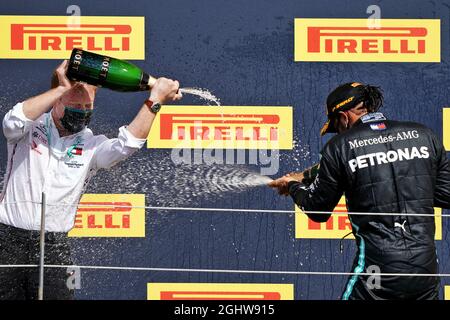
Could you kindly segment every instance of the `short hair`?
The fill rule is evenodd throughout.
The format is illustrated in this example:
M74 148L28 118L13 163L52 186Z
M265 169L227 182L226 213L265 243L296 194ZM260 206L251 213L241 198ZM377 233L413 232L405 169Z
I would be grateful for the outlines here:
M366 85L364 88L364 105L370 113L371 112L376 112L380 108L383 106L383 102L384 98L383 96L383 92L381 88L376 86Z

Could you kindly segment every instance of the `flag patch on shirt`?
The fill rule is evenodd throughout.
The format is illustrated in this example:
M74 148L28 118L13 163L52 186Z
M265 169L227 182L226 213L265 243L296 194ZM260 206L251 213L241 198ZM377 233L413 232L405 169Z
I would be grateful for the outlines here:
M82 154L83 149L81 148L75 148L72 150L72 154L75 155L81 156Z
M42 152L38 149L38 145L37 144L33 139L31 147L32 150L37 152L38 154L42 154Z
M371 129L374 130L385 130L386 128L386 127L385 123L373 123L375 124L370 124Z

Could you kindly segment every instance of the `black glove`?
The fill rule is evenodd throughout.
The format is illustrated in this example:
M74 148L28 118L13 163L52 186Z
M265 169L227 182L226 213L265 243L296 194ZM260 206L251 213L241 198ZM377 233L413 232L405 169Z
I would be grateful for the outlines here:
M308 186L312 184L312 183L315 179L318 173L319 169L319 163L318 163L304 170L303 173L304 178L300 181L305 185Z

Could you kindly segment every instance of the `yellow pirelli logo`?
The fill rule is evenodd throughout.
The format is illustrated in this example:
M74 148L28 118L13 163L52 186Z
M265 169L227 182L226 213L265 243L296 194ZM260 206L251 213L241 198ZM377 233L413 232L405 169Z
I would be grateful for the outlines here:
M145 32L144 17L115 17L93 16L0 16L0 58L23 59L69 59L72 48L79 48L107 55L111 55L120 59L145 59Z
M231 283L147 283L147 296L148 300L294 300L294 288L293 284L253 284Z
M318 223L311 220L296 206L295 207L296 212L295 219L295 230L296 238L328 239L340 239L352 231L352 227L348 218L345 198L343 196L337 205L328 221L324 223ZM352 234L347 237L347 239L354 239Z
M292 149L293 141L293 128L292 107L246 106L223 106L219 107L205 106L163 106L150 131L147 142L148 148L179 148L202 149L268 149L272 150L283 149Z
M295 238L314 239L340 239L347 235L346 239L354 239L353 234L348 235L352 230L352 226L347 213L348 213L345 198L342 196L337 206L336 206L327 222L319 223L315 222L308 218L306 214L296 206L295 207L296 214L295 215ZM435 240L442 240L442 209L438 208L435 208L435 223L436 227Z
M321 61L374 62L440 62L440 19L380 19L376 28L368 25L368 19L309 19L297 18L295 22L294 51L295 61Z
M444 108L443 111L443 141L446 151L450 151L450 108Z
M450 300L450 286L445 286L444 297L445 300Z
M145 194L85 194L82 198L76 214L74 227L69 233L69 237L145 237Z
M442 209L440 208L434 208L435 216L435 240L442 240Z

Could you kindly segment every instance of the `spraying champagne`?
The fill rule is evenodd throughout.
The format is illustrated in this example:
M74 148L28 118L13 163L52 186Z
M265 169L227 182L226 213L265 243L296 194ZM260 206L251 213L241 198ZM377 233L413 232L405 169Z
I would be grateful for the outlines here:
M84 82L95 86L107 88L115 91L128 92L147 91L153 87L157 79L151 76L132 63L120 59L98 54L80 49L73 49L71 55L66 76L71 80ZM185 93L197 96L203 99L214 103L220 106L220 100L207 90L196 88L180 88L179 91L184 94Z

